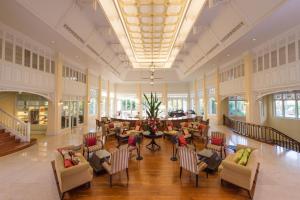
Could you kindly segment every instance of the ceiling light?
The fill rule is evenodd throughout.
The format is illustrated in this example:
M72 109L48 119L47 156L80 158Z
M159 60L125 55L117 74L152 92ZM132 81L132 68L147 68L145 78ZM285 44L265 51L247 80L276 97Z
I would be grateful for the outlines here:
M154 81L150 81L150 85L154 85Z
M252 41L256 41L256 38L252 38Z
M228 57L231 55L229 54L225 55Z
M152 80L154 79L154 75L152 74L150 77L151 81Z
M51 43L52 44L54 44L56 42L52 40Z

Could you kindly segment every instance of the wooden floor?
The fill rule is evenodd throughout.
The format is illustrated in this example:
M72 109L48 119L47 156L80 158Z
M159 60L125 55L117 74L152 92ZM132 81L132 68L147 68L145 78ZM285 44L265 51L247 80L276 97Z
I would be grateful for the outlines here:
M169 140L160 138L158 142L161 146L161 150L153 153L144 146L150 142L147 138L143 140L142 155L145 158L141 161L137 161L134 156L129 163L129 174L130 180L127 186L126 172L113 176L113 187L110 189L109 182L109 178L107 174L94 175L94 177L90 188L88 189L84 186L78 188L66 194L65 199L96 200L100 199L109 200L125 199L136 200L156 200L160 199L167 200L181 199L186 200L202 199L209 200L216 200L220 199L229 200L242 200L249 199L246 192L234 186L227 184L222 188L217 173L208 176L208 180L204 172L200 173L199 187L195 188L195 177L190 175L188 172L183 172L182 180L179 177L179 161L172 162L170 159L173 148ZM113 138L107 142L107 148L116 146L116 143ZM197 149L203 148L202 143L196 143Z

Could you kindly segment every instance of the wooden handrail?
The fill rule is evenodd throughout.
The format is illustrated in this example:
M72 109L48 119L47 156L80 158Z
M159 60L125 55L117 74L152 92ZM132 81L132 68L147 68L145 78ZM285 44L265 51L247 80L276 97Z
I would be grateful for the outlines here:
M300 152L300 142L299 142L283 133L278 130L271 127L254 124L240 121L232 119L224 115L223 118L223 124L228 127L230 128L236 133L240 135L254 139L258 141L274 145L277 145L287 149L295 151Z

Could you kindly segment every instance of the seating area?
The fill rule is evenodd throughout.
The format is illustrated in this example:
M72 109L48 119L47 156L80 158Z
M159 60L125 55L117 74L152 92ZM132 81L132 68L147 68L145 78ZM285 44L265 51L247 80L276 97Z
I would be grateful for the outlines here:
M91 0L0 0L0 200L155 200L197 200L299 200L300 170L300 52L300 1L293 0Z

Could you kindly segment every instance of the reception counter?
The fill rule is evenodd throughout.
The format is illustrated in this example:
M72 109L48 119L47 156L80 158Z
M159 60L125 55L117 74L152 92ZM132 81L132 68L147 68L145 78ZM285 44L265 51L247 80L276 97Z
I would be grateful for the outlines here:
M164 122L171 121L173 124L173 126L178 127L180 127L180 123L183 122L187 122L194 121L196 117L195 115L190 115L192 116L187 116L175 118L161 118L160 121L161 122L163 123L163 127L166 123ZM135 126L136 121L138 121L142 120L143 121L147 119L133 118L121 118L115 117L117 118L111 118L111 121L129 121L131 127Z

